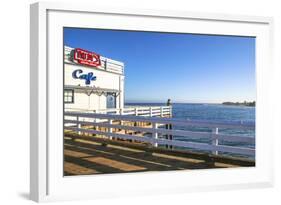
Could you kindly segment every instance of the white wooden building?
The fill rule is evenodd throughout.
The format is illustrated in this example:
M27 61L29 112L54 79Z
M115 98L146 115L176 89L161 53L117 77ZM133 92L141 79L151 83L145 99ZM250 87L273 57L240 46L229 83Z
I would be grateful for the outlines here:
M95 59L95 53L66 46L64 48L64 104L66 110L88 111L110 109L122 109L124 106L124 63L100 56L96 54L97 59Z

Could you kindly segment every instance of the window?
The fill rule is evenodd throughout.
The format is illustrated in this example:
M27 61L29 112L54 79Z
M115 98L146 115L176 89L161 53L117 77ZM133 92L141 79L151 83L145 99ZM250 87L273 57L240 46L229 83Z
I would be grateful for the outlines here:
M74 90L69 89L65 89L64 92L64 103L74 103Z

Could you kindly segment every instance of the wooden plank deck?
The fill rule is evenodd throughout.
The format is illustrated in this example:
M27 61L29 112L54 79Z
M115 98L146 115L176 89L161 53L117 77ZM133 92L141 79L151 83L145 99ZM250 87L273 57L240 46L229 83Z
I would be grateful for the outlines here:
M71 135L64 138L64 172L65 176L78 175L104 174L115 173L141 172L144 171L157 171L180 170L204 169L215 168L222 168L246 166L255 166L255 162L243 159L235 159L216 156L213 157L208 155L189 152L175 151L150 147L146 145L115 140L110 140L84 136L75 136ZM75 137L75 140L74 140L69 137Z

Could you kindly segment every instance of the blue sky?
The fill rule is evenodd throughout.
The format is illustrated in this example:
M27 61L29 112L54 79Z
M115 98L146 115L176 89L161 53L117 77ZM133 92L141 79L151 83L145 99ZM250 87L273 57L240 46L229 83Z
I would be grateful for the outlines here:
M174 102L211 103L220 103L224 101L252 101L256 99L255 84L255 38L247 37L225 36L184 34L149 32L120 31L89 29L64 28L64 44L68 46L81 48L98 53L103 56L116 60L121 61L125 63L125 101L130 102L166 102L169 97Z

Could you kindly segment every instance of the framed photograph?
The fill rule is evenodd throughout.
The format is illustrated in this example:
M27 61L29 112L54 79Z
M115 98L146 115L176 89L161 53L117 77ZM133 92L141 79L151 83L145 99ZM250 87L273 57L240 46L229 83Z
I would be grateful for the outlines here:
M260 17L199 13L176 11L164 11L112 8L97 8L93 5L84 5L49 3L37 3L31 5L30 59L31 97L31 118L30 155L31 165L30 198L35 201L69 200L147 194L158 194L179 192L272 186L273 180L271 113L268 109L270 102L267 91L271 89L272 19L268 17Z

